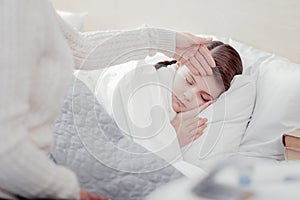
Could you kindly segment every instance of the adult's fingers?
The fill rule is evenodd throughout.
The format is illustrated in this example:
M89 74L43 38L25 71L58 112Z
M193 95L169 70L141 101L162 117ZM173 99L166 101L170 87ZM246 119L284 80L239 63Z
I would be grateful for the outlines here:
M204 76L208 75L212 75L212 72L211 67L215 67L215 62L210 52L205 45L192 45L192 46L183 51L180 55L175 55L175 59L183 64L184 64L190 69L193 74L198 75L200 75L199 74Z
M199 56L200 54L199 50L200 46L198 45L193 45L193 46L188 48L180 55L175 58L181 63L186 65L193 74L198 75L206 75L206 73L202 68L202 64L200 63L206 63L205 67L210 68L208 64L207 65L206 60L202 55L201 57ZM199 54L197 58L196 56L197 52Z
M110 200L108 198L97 195L98 194L89 193L89 200Z
M93 199L94 200L108 200L110 199L105 197L99 196L94 194Z
M203 56L206 60L210 67L215 67L216 65L214 60L211 54L211 53L205 45L200 45L199 51Z
M187 48L183 51L182 52L182 53L178 55L177 60L182 63L185 64L187 61L188 63L189 58L194 57L195 53L198 51L199 47L198 45L194 45L192 46Z
M207 48L207 47L203 45L199 45L199 49L198 50L194 55L194 57L192 57L189 59L194 68L196 68L199 73L195 74L197 75L199 74L203 76L210 75L214 74L213 73L211 67L215 67L216 65L211 53ZM195 62L196 61L198 62Z
M207 75L212 75L212 70L210 66L207 62L206 58L204 58L204 57L200 52L199 50L197 53L196 51L195 57L200 64L199 66L198 64L198 68L201 68L206 72L202 73L200 74L204 76Z
M176 55L174 58L179 62L177 63L181 63L181 65L186 65L193 74L195 73L196 74L198 73L197 69L189 62L189 58L186 57L190 55L187 55L191 53L184 52L184 56L183 54L181 55Z
M193 62L187 61L184 63L191 72L196 75L199 75L199 71L195 66L194 64L191 63Z
M184 52L183 50L182 54L175 57L176 59L177 60L183 64L184 64L191 70L193 74L198 75L204 75L202 76L208 75L212 75L212 71L211 67L215 67L216 65L214 60L210 52L205 45L192 45L194 46L187 48Z
M196 73L192 72L193 73L196 75L200 75L199 74L204 76L206 75L205 66L203 66L203 63L206 64L203 60L200 59L200 61L196 56L195 54L195 56L190 58L189 60L191 65L192 65L192 67L197 69L197 72Z

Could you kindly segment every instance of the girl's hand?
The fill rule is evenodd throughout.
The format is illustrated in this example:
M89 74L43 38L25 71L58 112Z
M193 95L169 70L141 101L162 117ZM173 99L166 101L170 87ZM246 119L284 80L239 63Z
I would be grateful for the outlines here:
M213 102L209 101L199 107L196 108L188 111L178 113L175 117L171 122L176 131L180 147L181 147L185 146L198 138L203 134L203 130L207 127L206 122L207 122L207 118L199 118L197 115L209 105Z
M176 36L176 52L174 56L174 60L175 59L181 63L186 65L191 71L193 73L196 75L201 75L203 76L208 75L212 75L212 71L211 67L215 67L216 65L212 56L210 52L206 46L209 43L213 40L195 36L189 33L177 33Z

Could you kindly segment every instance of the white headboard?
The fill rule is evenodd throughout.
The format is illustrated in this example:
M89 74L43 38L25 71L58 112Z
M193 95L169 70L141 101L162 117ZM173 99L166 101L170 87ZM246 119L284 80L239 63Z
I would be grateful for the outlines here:
M197 34L210 34L222 37L227 37L252 46L287 58L294 62L300 63L300 0L150 0L116 0L112 1L106 0L52 0L56 9L77 12L87 11L89 13L83 29L87 31L95 30L118 29L134 28L146 24L157 27L162 27L175 30L189 32Z

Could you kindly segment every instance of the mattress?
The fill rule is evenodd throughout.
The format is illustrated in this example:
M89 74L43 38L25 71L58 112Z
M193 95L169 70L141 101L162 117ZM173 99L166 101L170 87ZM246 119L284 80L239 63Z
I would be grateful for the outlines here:
M125 134L120 130L114 121L107 113L103 107L96 101L91 91L79 79L74 79L73 83L70 87L67 93L60 113L54 125L54 142L50 156L57 164L67 166L75 172L82 188L90 192L96 193L110 198L116 200L124 200L128 199L133 200L143 199L151 192L161 186L169 182L177 179L183 177L183 174L164 160L135 143Z

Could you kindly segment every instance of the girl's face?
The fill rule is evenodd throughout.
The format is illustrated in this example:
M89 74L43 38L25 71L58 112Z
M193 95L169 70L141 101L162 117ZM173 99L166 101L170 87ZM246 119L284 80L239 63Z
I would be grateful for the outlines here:
M208 101L217 99L217 98L224 90L222 86L218 84L214 76L205 76L195 75L184 65L180 66L179 62L177 65L177 70L174 77L173 82L172 105L175 112L182 112L190 110L194 108L198 107Z

